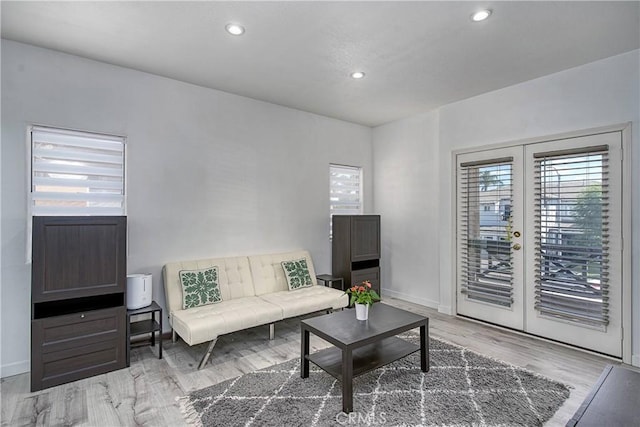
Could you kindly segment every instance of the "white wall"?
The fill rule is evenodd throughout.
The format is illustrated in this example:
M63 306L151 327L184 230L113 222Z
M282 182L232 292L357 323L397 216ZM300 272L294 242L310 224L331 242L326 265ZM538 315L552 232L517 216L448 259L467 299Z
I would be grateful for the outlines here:
M374 189L375 211L381 215L381 237L382 249L381 272L383 294L415 302L430 307L437 308L439 303L439 271L438 228L434 226L438 220L438 185L439 179L438 112L430 112L374 128L373 136L374 162Z
M383 248L383 292L453 313L451 174L452 150L518 140L631 121L633 125L633 184L637 184L640 165L637 130L640 123L639 50L441 107L437 110L372 129L130 70L13 42L2 41L1 227L0 364L2 377L29 370L30 266L25 264L26 214L28 184L25 130L32 123L127 135L128 139L128 163L129 271L154 273L154 298L164 305L160 269L164 262L198 257L266 252L304 247L311 251L318 272L330 272L330 245L328 241L328 164L332 162L365 167L365 211L382 214ZM640 185L633 185L633 325L640 325L640 240ZM640 326L633 330L635 362L640 363Z
M153 298L165 305L160 270L165 262L203 257L261 253L305 248L310 250L318 273L330 272L330 244L328 240L328 166L330 162L362 166L365 172L365 212L370 212L372 205L372 156L370 128L352 124L69 55L2 40L2 159L1 230L2 245L1 298L1 356L2 377L29 370L30 314L30 265L25 264L28 179L25 129L32 123L124 135L128 138L128 173L127 177L129 241L128 272L151 272L154 276Z
M439 267L435 269L439 278L439 293L431 287L417 288L413 285L421 279L427 270L422 262L408 263L388 251L383 254L383 262L390 275L385 281L407 299L439 299L439 311L454 313L454 287L452 243L454 239L452 224L454 213L452 209L452 151L459 149L496 144L628 122L632 122L632 228L632 238L633 344L634 364L640 364L640 266L637 261L640 257L640 163L638 129L640 122L640 51L630 52L441 107L434 113L403 120L374 129L375 210L385 214L385 228L400 227L406 213L410 211L419 214L423 209L421 197L437 200L438 212L436 216L429 210L411 220L420 224L414 231L422 236L439 236L439 242L424 240L422 248L423 253L439 257ZM385 188L392 190L397 183L385 183L393 177L391 170L417 167L436 169L438 174L438 191L426 185L422 174L418 173L413 177L402 175L403 192L414 194L415 204L397 203L391 195L381 195ZM399 244L416 249L415 241L405 234L404 238L385 236L392 241L394 250ZM438 130L438 137L422 134L421 127ZM393 165L387 164L385 158L402 159ZM412 147L413 153L404 152L407 147ZM437 117L437 123L433 124L433 116Z

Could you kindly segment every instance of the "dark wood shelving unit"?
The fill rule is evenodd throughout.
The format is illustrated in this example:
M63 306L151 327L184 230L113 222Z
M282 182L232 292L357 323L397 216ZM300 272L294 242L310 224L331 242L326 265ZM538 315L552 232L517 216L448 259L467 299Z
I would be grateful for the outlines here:
M372 283L372 287L379 295L381 286L380 279L380 259L381 253L380 230L380 215L333 215L332 220L332 275L344 278L344 289L361 283L366 280Z
M31 328L31 390L35 391L118 369L125 368L126 262L126 216L103 216L59 217L35 216L33 220L33 232Z

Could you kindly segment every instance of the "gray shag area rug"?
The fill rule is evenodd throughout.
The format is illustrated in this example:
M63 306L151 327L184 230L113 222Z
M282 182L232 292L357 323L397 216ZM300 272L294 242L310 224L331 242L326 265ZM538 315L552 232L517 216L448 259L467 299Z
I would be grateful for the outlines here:
M430 370L426 374L420 371L419 352L354 379L354 413L343 414L340 382L311 363L310 378L300 378L300 360L296 359L248 374L199 390L179 399L184 416L189 424L200 426L386 426L538 426L549 420L569 395L569 387L560 383L503 362L482 356L467 349L430 337ZM399 337L418 344L418 333L411 331Z

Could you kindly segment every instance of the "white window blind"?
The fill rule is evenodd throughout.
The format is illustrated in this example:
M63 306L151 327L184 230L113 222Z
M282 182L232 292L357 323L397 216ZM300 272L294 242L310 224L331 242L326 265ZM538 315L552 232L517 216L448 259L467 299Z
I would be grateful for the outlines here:
M31 212L33 216L48 215L125 215L125 140L121 137L34 126L31 130Z
M535 307L543 315L551 316L586 325L603 328L608 324L609 210L608 165L608 146L599 146L580 149L535 154L535 236L536 254Z
M332 238L332 222L331 218L334 214L343 215L353 215L362 214L363 210L362 201L362 168L349 166L330 164L329 176L330 178L330 192L329 196L330 204L330 226L329 237Z
M512 157L491 160L465 163L460 164L458 171L458 197L460 252L460 277L461 291L469 299L505 307L511 307L513 300L513 272L511 245L512 169ZM487 205L491 209L483 209Z
M362 169L358 167L336 165L330 164L330 215L338 214L349 215L362 214Z

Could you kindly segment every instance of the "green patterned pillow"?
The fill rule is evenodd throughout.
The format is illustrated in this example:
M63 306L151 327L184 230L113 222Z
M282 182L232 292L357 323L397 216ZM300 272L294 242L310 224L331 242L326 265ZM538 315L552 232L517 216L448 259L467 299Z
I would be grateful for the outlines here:
M182 286L183 304L183 309L186 309L219 302L222 300L221 294L218 282L218 267L216 266L207 269L197 270L183 270L179 272L180 280Z
M289 290L293 290L305 287L309 287L313 285L307 264L306 259L302 257L302 259L281 262L288 284Z

